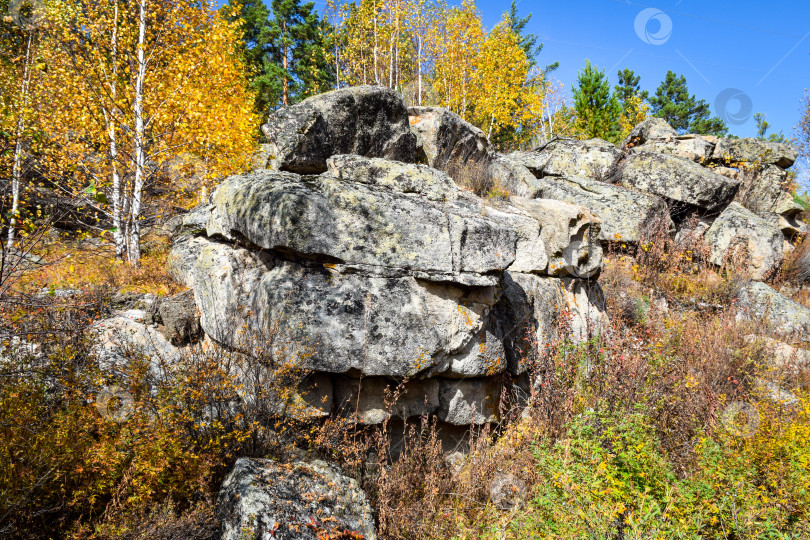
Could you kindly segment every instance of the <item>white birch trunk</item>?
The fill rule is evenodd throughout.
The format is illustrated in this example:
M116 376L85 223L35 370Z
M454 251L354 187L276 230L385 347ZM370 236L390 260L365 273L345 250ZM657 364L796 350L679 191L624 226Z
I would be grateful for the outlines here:
M146 0L139 0L139 29L137 49L137 71L135 85L135 94L133 107L135 124L134 137L134 177L130 208L130 220L128 250L128 257L131 264L137 265L140 258L140 217L142 198L142 193L145 181L145 162L143 104L143 84L146 70L145 49L146 14Z
M34 30L29 30L26 46L23 74L21 89L22 105L19 113L15 136L15 146L12 169L12 199L11 216L8 229L7 246L8 250L13 249L16 235L15 227L17 226L17 221L16 217L19 210L19 206L22 172L23 134L25 127L25 111L28 106L28 85L30 73L31 51Z

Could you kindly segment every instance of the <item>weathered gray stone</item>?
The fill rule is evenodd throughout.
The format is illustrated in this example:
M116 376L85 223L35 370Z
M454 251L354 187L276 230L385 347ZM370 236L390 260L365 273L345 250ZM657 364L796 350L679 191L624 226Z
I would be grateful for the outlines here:
M191 274L194 264L203 246L207 244L207 240L202 238L189 236L184 236L175 240L168 256L166 266L168 274L174 279L187 287L193 287L193 278Z
M332 91L314 96L292 106L280 109L272 114L262 130L270 145L269 168L302 173L319 173L327 170L326 159L337 154L354 154L371 157L380 157L412 163L416 157L416 139L409 127L407 109L401 95L393 90L370 86L357 86Z
M410 124L417 135L418 145L426 157L428 165L436 169L447 171L458 165L470 162L482 162L487 160L489 156L489 144L483 132L478 128L461 119L458 115L442 107L409 107L408 111Z
M614 170L623 153L612 144L601 139L578 140L572 139L555 139L530 152L515 152L507 156L524 165L538 178L546 176L580 176L599 179L606 177Z
M501 394L501 384L495 379L464 379L462 380L441 380L438 394L439 400L439 406L437 415L440 420L456 425L481 424L494 422L498 421L498 412Z
M750 276L754 279L763 279L781 262L783 255L782 249L783 237L780 229L768 220L760 217L733 201L718 217L704 235L704 240L712 249L710 260L713 264L723 265L730 252L739 249L745 250L738 254L744 257L744 261Z
M363 424L380 424L390 417L405 419L418 416L435 414L439 406L439 382L435 379L412 380L402 384L383 377L371 377L360 379L345 377L338 377L334 384L337 408L340 413Z
M396 192L418 194L432 201L451 201L457 198L458 188L451 178L445 173L424 165L408 164L377 158L369 158L353 155L339 155L330 157L327 161L328 170L325 174L331 177L358 183L384 187Z
M633 128L623 142L623 146L637 146L642 145L650 141L671 141L677 137L677 131L670 126L664 119L655 117L650 117Z
M216 207L209 221L208 234L245 239L257 246L359 267L370 273L374 268L380 271L419 272L421 278L469 283L464 277L486 276L509 266L515 258L516 235L514 231L484 218L459 205L441 205L374 185L366 185L322 176L314 178L270 171L255 171L247 175L231 177L219 186L212 197Z
M672 155L678 157L685 158L700 164L708 162L712 157L715 145L698 135L678 137L670 141L652 141L640 146L635 146L631 149L631 153L644 152L651 152Z
M597 283L578 279L558 279L527 274L506 272L502 281L503 295L496 308L496 317L502 324L509 371L518 375L525 372L532 359L563 339L570 339L576 343L606 331L608 323L607 313L603 293Z
M786 190L787 174L784 170L774 165L766 165L760 170L743 173L740 187L734 200L738 202L750 210L760 215L771 213L794 215L803 211L802 206L795 202L792 195Z
M444 357L464 351L468 344L484 327L489 309L496 301L494 288L477 288L468 292L450 285L419 281L411 277L394 278L372 277L351 273L342 273L326 265L305 266L288 261L273 261L244 249L212 243L201 251L194 270L196 300L202 314L201 323L206 333L218 342L246 349L259 345L272 349L289 349L294 343L310 352L304 367L324 372L339 373L355 370L364 374L406 377L431 368Z
M581 177L565 177L553 178L547 177L536 181L540 187L535 196L540 198L560 200L587 208L601 219L600 240L610 242L624 242L635 243L640 240L643 224L648 217L655 214L666 214L668 210L666 203L659 197L623 187Z
M518 208L540 223L540 236L543 241L548 259L548 266L543 273L552 276L567 277L596 278L602 269L602 247L599 240L601 227L600 220L583 207L561 201L546 199L524 199L515 196L510 202Z
M505 190L512 195L528 198L535 198L539 190L538 182L533 174L522 164L518 161L502 154L498 154L493 157L489 164L487 172L495 184Z
M739 186L739 182L715 173L687 159L661 154L639 152L628 157L622 172L621 183L626 186L674 200L707 209L713 209L723 205L733 198Z
M201 330L193 291L186 291L173 296L159 299L154 308L153 318L161 325L158 329L165 338L176 345L187 344L200 338Z
M737 139L722 139L715 147L712 158L723 163L751 163L764 165L772 164L785 168L789 167L795 162L797 155L795 148L788 144L764 141L752 138L741 138Z
M92 344L91 351L102 370L110 374L123 375L133 358L142 358L148 361L150 375L159 379L163 376L164 370L180 362L182 357L179 349L175 347L158 331L145 323L146 313L138 310L129 310L94 323L89 329Z
M343 475L337 468L322 461L281 463L266 459L239 458L223 483L218 496L218 515L222 524L222 540L264 539L275 538L283 540L315 540L321 538L353 537L375 540L376 535L372 510L364 494L355 480Z
M275 150L273 145L269 144L260 144L252 159L251 163L252 169L266 169L271 163L271 159Z
M765 360L769 362L769 366L776 369L781 373L785 373L791 375L797 375L804 370L810 368L810 350L794 347L781 341L765 336L751 335L744 336L747 343L754 344L762 347L763 351L766 355Z
M738 294L738 319L747 319L765 324L769 329L775 333L796 338L804 342L810 342L810 309L780 294L764 283L756 281L752 281L745 285Z

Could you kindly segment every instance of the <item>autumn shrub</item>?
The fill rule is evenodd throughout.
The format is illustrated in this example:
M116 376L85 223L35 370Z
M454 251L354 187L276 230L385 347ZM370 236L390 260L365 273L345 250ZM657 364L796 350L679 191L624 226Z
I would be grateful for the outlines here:
M294 446L308 446L312 425L309 417L295 413L302 408L298 385L307 374L301 358L276 350L271 354L262 346L270 336L261 336L249 352L261 355L232 352L216 346L194 346L172 361L147 356L124 340L112 351L100 351L90 336L104 304L81 302L81 296L65 299L44 296L48 309L17 308L4 321L5 342L0 369L0 434L4 442L0 451L0 529L4 537L132 538L138 532L161 531L179 538L201 538L218 527L211 506L221 479L237 456L281 455Z
M448 173L458 185L472 192L481 197L502 198L507 198L509 194L508 191L498 184L490 175L488 171L488 163L484 160L468 160L466 161L455 161L451 163L448 169Z
M810 281L810 241L807 234L798 238L795 243L794 249L786 255L774 280L775 284L781 284L786 283L795 286L800 286Z

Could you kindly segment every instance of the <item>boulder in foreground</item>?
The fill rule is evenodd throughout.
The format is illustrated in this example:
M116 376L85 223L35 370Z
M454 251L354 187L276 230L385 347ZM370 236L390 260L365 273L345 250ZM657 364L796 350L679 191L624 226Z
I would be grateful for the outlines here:
M323 538L362 538L366 540L376 539L372 510L364 494L355 481L341 474L336 468L321 461L280 463L267 459L240 458L223 483L219 495L219 514L222 524L222 540L241 540L246 538L292 540L315 540Z

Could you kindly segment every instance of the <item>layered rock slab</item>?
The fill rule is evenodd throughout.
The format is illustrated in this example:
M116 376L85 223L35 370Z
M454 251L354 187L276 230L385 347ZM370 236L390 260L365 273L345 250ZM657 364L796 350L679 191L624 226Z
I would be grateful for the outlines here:
M527 167L536 177L553 176L581 176L591 178L605 178L613 171L622 156L622 152L612 144L601 139L578 140L572 139L555 139L529 152L514 152L507 157Z
M669 155L646 152L638 152L630 155L624 165L620 181L624 186L660 196L675 201L692 205L704 209L711 210L722 206L732 200L739 186L739 182L713 172L690 160Z

